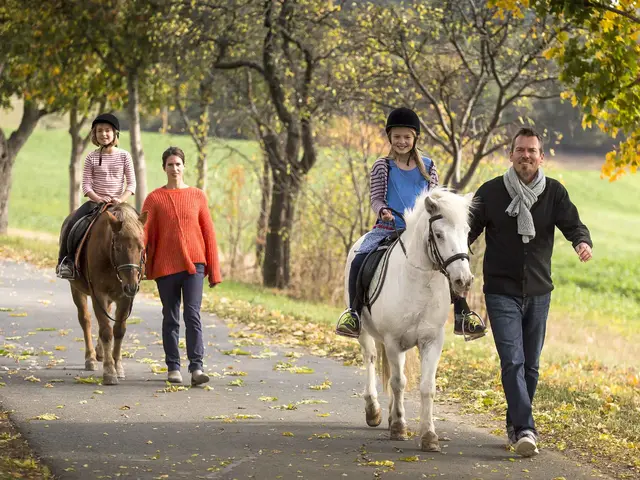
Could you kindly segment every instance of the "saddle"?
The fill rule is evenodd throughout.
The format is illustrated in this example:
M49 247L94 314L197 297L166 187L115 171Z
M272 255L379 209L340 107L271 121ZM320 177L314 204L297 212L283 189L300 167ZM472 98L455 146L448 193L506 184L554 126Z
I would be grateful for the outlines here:
M95 221L111 204L99 204L86 215L80 218L71 228L67 236L67 248L69 252L75 252L74 257L74 264L76 271L80 271L80 256L84 245L91 229Z
M393 232L380 243L377 248L371 251L365 258L357 278L356 297L360 300L360 304L370 309L373 304L377 299L384 283L385 275L389 257L394 247L398 242L400 237L404 231L404 228Z

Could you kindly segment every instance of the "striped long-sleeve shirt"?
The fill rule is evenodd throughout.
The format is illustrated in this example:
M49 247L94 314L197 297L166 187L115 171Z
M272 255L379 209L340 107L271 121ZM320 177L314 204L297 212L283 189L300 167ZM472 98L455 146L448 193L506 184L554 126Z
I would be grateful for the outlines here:
M381 157L374 162L370 174L370 202L373 210L379 217L381 209L388 208L387 201L387 192L389 173L389 163L390 159L387 157ZM438 185L439 180L437 170L433 161L431 161L431 166L428 171L429 179L429 189ZM423 161L425 160L423 156Z
M136 185L135 172L131 155L127 151L116 148L110 153L102 152L102 160L100 163L100 151L96 150L89 153L85 159L82 182L82 191L85 196L92 191L97 195L101 197L119 197L125 192L125 179L126 181L126 189L135 195Z

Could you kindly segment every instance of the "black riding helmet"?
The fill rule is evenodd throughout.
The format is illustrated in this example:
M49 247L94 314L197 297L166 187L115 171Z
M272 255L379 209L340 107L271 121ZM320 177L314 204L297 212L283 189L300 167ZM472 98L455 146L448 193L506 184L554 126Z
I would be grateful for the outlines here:
M110 124L115 130L117 136L120 130L119 121L115 115L108 113L104 113L97 116L92 123L92 130L97 124L102 123Z
M414 129L417 135L420 135L420 123L418 115L411 109L405 107L401 107L391 111L387 119L385 130L388 136L392 127L406 127Z

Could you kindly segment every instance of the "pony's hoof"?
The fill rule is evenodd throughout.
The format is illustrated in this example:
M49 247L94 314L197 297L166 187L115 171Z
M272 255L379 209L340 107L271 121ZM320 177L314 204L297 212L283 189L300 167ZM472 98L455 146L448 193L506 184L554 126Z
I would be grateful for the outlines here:
M89 360L85 361L85 370L90 371L96 371L97 369L97 362L92 360Z
M427 452L440 452L441 448L439 444L439 439L436 433L431 432L427 432L422 436L421 441L421 450Z
M376 427L380 425L382 420L381 412L381 408L372 408L366 407L365 409L367 425L371 427Z
M390 440L395 441L405 441L409 439L406 426L405 424L397 424L390 427Z
M107 374L103 375L103 385L116 385L119 383L117 375L105 375Z

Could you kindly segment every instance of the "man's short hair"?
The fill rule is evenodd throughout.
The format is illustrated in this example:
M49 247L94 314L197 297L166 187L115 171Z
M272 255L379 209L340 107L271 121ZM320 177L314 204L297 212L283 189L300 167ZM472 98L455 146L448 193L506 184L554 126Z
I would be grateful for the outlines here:
M513 137L511 143L510 153L513 153L516 139L521 136L530 137L536 137L539 143L540 153L544 153L544 148L543 139L542 135L537 132L536 130L531 127L521 127L516 133Z

